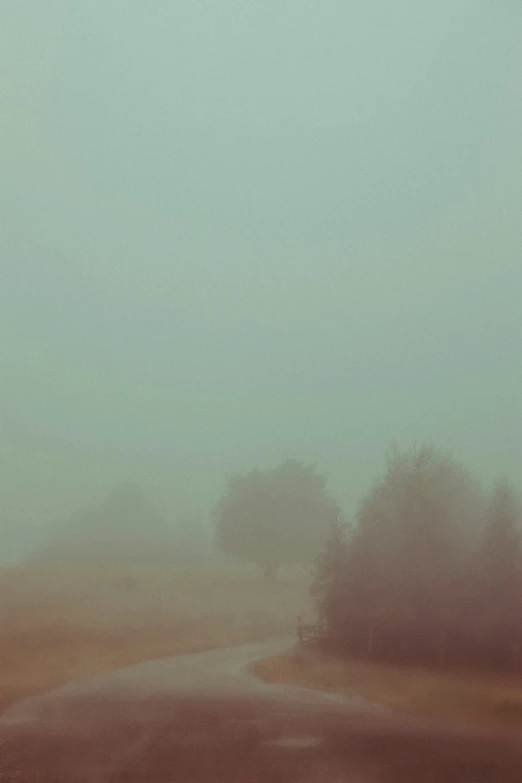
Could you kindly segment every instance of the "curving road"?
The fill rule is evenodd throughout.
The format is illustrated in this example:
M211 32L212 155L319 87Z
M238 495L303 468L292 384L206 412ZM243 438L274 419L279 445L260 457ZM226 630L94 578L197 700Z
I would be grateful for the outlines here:
M65 722L69 729L81 730L86 718L86 709L101 702L117 702L122 706L170 700L209 700L241 702L278 702L309 707L313 705L347 705L344 697L292 686L266 684L248 672L249 666L255 661L290 649L295 641L290 637L270 641L154 660L111 671L83 680L69 683L51 692L27 698L11 707L0 721L0 725L14 727L40 726L62 728ZM351 707L364 705L365 710L373 708L355 695Z
M356 696L345 698L296 687L263 684L248 672L249 663L289 648L294 640L286 639L153 661L100 675L18 703L5 714L0 724L4 736L0 744L0 781L63 783L164 783L170 782L215 783L311 783L318 780L335 783L410 783L437 782L438 778L463 783L520 783L522 772L521 742L449 731L445 726L424 724L386 712Z

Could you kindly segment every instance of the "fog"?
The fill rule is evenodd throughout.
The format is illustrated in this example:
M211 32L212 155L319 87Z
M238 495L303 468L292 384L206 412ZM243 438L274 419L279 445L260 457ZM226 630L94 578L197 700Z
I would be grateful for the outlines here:
M139 482L167 515L207 513L222 492L224 475L293 458L315 463L330 474L331 492L349 513L381 469L384 450L394 437L402 444L432 440L461 460L487 485L503 475L520 487L522 398L521 262L522 12L516 2L398 0L393 3L224 0L126 1L2 0L0 41L2 114L1 173L1 418L0 515L3 559L27 552L50 524L101 498L122 480Z

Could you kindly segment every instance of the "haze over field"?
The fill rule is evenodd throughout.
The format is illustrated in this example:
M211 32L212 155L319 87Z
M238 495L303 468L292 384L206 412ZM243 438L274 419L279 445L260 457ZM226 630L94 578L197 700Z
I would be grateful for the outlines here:
M167 513L205 514L221 495L224 473L274 466L288 457L315 463L330 474L331 493L350 512L382 467L382 452L393 437L402 444L433 439L488 483L505 474L520 488L522 397L521 259L522 13L519 3L481 0L327 2L251 0L153 2L4 0L0 14L0 84L3 124L1 153L1 414L0 517L3 559L28 550L47 525L102 497L121 481L138 480Z

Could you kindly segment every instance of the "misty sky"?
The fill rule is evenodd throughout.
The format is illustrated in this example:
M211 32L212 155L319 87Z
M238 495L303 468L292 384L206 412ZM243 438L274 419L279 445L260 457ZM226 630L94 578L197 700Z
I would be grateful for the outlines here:
M292 457L315 462L330 473L334 495L350 510L381 468L383 452L393 437L402 445L430 438L465 462L486 482L505 474L520 486L522 399L522 6L510 0L358 0L153 0L24 0L2 0L0 11L1 172L1 417L0 514L7 548L29 541L34 525L66 515L128 477L141 481L166 509L184 508L205 513L220 493L223 474Z

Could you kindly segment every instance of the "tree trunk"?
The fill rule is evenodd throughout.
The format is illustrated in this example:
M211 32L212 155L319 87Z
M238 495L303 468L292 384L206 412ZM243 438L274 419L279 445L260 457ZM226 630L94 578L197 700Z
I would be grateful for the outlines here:
M265 564L262 566L263 574L263 578L266 583L272 583L276 581L278 567L274 564Z

